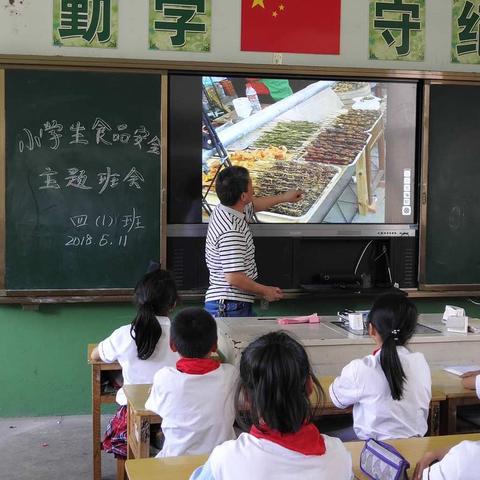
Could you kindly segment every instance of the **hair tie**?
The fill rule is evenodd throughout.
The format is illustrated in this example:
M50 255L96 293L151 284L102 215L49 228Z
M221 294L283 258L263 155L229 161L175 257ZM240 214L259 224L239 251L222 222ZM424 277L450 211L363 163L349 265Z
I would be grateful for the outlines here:
M400 329L393 329L391 332L392 335L394 335L394 341L398 341L398 334L400 333Z

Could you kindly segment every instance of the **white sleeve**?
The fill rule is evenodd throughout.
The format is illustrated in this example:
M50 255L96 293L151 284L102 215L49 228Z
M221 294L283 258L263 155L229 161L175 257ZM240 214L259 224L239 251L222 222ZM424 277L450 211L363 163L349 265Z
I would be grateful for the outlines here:
M464 441L450 449L450 450L441 461L424 470L423 475L423 480L472 480L477 477L475 465L477 464L480 451L480 442Z
M476 393L478 398L480 399L480 375L477 375L476 378Z
M99 355L103 362L110 363L117 361L120 353L121 353L124 342L125 343L123 338L125 333L125 329L121 327L113 332L110 336L98 344L98 349Z
M340 376L336 378L330 386L329 391L330 398L336 407L343 409L348 407L357 403L360 397L361 390L358 384L357 377L359 360L354 360L344 367Z
M255 220L254 215L255 215L255 211L253 202L247 204L244 210L245 216L246 221L249 223L254 223Z
M161 406L165 396L162 391L161 387L164 381L162 371L166 367L163 367L154 375L153 382L150 394L145 404L146 409L151 411L160 415Z

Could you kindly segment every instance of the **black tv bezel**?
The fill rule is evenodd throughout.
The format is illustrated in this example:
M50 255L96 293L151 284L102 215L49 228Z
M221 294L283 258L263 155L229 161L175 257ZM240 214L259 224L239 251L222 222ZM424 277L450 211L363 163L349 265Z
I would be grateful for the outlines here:
M292 79L303 80L347 81L393 83L408 83L417 85L416 113L414 175L414 199L413 209L414 219L413 223L357 223L353 224L315 223L302 224L290 223L260 223L251 225L253 235L260 237L305 237L318 238L327 237L374 238L413 237L417 236L419 217L420 175L422 136L423 100L424 81L420 79L404 78L394 78L370 76L363 77L334 75L282 74L274 75L260 72L240 72L230 73L223 71L208 72L204 71L183 71L169 74L169 93L175 90L173 83L177 78L196 77L201 78L205 76L220 77L236 77L240 78L251 77ZM172 185L172 127L171 120L174 97L170 93L168 108L169 127L168 132L169 147L168 152L167 199L167 237L174 237L205 236L208 224L200 221L192 222L184 222L172 221L171 214L172 199L174 195ZM201 127L201 102L198 102L199 118L199 132ZM198 198L199 206L201 208L200 198Z

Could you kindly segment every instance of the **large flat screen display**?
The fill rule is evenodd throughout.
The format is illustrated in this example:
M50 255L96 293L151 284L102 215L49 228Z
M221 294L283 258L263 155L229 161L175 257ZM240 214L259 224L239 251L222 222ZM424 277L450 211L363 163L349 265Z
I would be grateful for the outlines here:
M257 213L258 224L287 225L293 228L303 225L341 225L412 226L415 222L416 172L418 94L416 82L365 81L338 79L312 79L193 75L175 75L170 78L169 187L169 224L205 224L218 201L215 191L215 180L219 171L229 165L240 165L249 169L256 196L275 195L289 189L300 189L304 192L301 202L277 205L268 211Z

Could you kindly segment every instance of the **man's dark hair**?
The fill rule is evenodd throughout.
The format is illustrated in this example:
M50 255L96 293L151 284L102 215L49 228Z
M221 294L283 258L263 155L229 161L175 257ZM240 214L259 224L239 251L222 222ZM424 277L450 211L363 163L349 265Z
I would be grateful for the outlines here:
M178 352L182 357L193 358L204 358L210 351L217 341L217 326L215 321L211 315L202 308L194 307L184 309L177 314L175 318L171 321L171 328L170 332L171 340L177 348Z
M246 168L239 166L231 166L220 171L217 177L215 187L217 196L222 204L230 207L236 204L241 199L241 194L247 192L250 178L249 172Z

